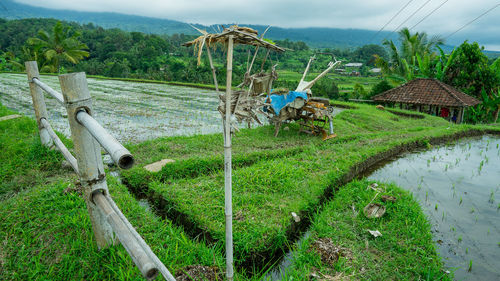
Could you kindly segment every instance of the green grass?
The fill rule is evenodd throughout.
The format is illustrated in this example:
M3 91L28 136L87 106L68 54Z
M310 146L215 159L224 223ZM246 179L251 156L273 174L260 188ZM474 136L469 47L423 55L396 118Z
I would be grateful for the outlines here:
M272 137L273 128L269 126L236 134L233 147L235 163L233 173L233 198L235 258L238 264L270 262L260 255L273 256L286 250L297 226L290 215L293 211L303 218L312 215L325 198L324 194L345 183L350 175L361 169L360 164L372 157L398 147L400 152L412 147L427 147L433 138L463 133L474 127L464 125L458 126L436 117L426 116L422 119L406 118L365 105L355 105L359 109L347 110L335 117L334 124L338 137L324 143L317 137L297 134L297 125L290 125L290 130L276 138ZM172 158L179 161L155 174L137 168L124 174L126 180L131 187L147 195L161 209L173 218L183 215L179 222L191 228L195 235L202 231L217 241L224 241L224 174L222 168L222 140L219 134L189 138L181 137L160 139L131 147L137 158L155 160L163 158ZM295 147L302 151L279 157L254 157L265 149L289 150ZM268 144L264 149L261 144ZM154 156L150 155L151 151L155 152Z
M1 203L0 210L0 269L0 280L32 280L36 279L51 280L143 280L141 274L123 247L119 245L100 251L96 247L91 229L90 221L84 201L81 195L76 192L73 184L63 181L46 186L35 187ZM196 264L221 267L224 263L218 246L208 247L204 244L190 240L181 229L172 225L169 221L160 219L140 206L123 185L118 184L116 180L108 177L111 195L125 215L149 245L154 252L173 274L182 270L184 266ZM68 188L73 191L67 192Z
M291 280L306 280L312 273L321 276L342 276L347 279L362 280L452 280L452 274L445 274L442 269L442 263L436 252L430 231L431 227L416 201L409 192L393 185L379 184L378 188L383 191L372 201L377 192L366 188L373 182L365 180L354 181L343 187L336 193L332 201L326 205L321 213L316 216L310 229L310 236L303 241L299 247L295 249L293 257L294 265L282 274ZM330 239L335 246L343 248L343 254L336 262L330 263L321 259L321 255L316 246L318 239ZM363 208L371 202L386 206L386 213L381 218L369 219L363 214ZM397 202L383 202L380 195L390 195L397 198ZM372 237L367 230L377 230L383 234L379 238Z
M60 153L54 150L49 150L41 145L36 122L27 117L21 117L0 122L0 163L0 199L11 195L22 190L37 184L48 183L54 180L54 176L68 176L70 173L61 169L61 162L63 158ZM0 116L9 115L14 113L0 104ZM61 139L65 142L67 146L71 147L70 143L60 134Z

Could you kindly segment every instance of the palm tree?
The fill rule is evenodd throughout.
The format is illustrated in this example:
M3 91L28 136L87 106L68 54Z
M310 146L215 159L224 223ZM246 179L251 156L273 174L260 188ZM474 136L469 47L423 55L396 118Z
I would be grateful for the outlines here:
M384 40L383 45L387 47L390 55L388 61L378 55L375 62L389 78L393 80L398 80L409 81L419 76L424 76L428 77L433 75L432 67L432 63L437 56L434 49L445 42L442 38L435 36L430 39L425 32L419 32L412 34L408 28L403 28L398 32L399 36L400 45L399 49L392 40Z
M41 71L60 72L60 67L63 62L69 62L75 64L79 62L82 59L89 56L89 53L84 49L88 49L87 45L79 41L78 38L81 34L78 32L72 32L72 28L63 26L59 20L54 27L52 34L50 34L42 29L38 33L38 37L30 38L26 42L36 50L40 50L47 61L47 65L43 66Z

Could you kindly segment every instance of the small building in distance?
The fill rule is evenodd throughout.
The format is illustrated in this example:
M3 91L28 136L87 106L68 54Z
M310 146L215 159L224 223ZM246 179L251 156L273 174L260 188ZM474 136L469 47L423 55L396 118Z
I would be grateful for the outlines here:
M344 64L344 67L349 68L359 68L363 66L363 63L359 63L353 62L355 63L350 63Z
M414 110L436 116L440 116L452 122L461 123L464 117L465 108L482 103L480 101L436 79L424 78L419 78L387 91L372 97L375 102L382 103L387 106L397 107L404 109Z
M369 70L370 73L376 75L381 75L382 73L382 72L381 68L373 68Z

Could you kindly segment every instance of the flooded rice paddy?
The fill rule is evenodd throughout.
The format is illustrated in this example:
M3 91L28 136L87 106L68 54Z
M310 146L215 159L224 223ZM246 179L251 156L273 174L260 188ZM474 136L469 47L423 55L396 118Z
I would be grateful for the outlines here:
M419 202L431 222L434 241L447 269L455 272L455 279L460 280L500 280L500 138L491 136L486 136L479 138L465 139L454 145L441 147L422 152L408 154L375 168L369 178L378 181L393 182L402 187L411 191Z
M204 134L221 132L221 117L217 110L218 98L215 91L185 87L174 86L162 84L140 83L109 80L100 80L88 78L88 85L93 101L94 116L114 137L123 142L138 142L165 136ZM34 113L26 75L1 73L0 78L0 102L5 106L30 117L34 117ZM49 119L54 129L68 136L70 135L65 108L49 95L45 95ZM58 77L54 76L42 76L41 81L60 92Z
M130 82L114 80L104 80L87 78L89 90L93 100L93 109L96 120L120 141L134 143L166 136L206 134L222 132L222 120L217 108L219 100L216 92L211 90L151 83ZM0 101L4 106L30 117L34 118L34 112L26 75L0 73ZM49 121L54 129L69 137L70 131L65 108L49 95L45 94L45 100L49 117ZM40 80L61 93L58 76L42 76ZM333 115L337 114L344 109L334 108ZM259 119L265 123L267 119L264 115L259 115ZM247 124L239 124L239 128L245 128Z

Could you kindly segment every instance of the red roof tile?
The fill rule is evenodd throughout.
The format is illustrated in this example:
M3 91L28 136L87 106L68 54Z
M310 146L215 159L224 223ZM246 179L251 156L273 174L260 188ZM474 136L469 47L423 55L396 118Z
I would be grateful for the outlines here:
M473 106L481 103L479 100L453 88L453 87L435 79L425 78L418 78L400 86L377 95L372 98L375 101L386 102L388 101L393 102L415 104L434 105L460 107Z

